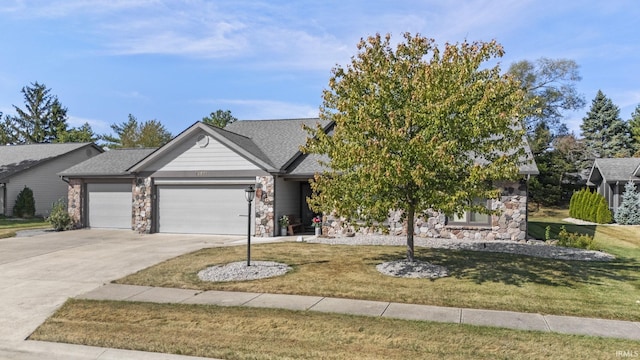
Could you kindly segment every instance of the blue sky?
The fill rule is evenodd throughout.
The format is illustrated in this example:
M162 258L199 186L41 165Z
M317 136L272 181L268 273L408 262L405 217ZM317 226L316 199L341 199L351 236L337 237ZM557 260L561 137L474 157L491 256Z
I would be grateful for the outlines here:
M504 71L515 61L537 59L541 57L574 59L579 65L582 78L577 90L588 100L585 108L568 116L565 123L579 134L579 126L598 90L602 90L621 110L621 117L626 120L640 102L640 2L635 0L583 1L564 0L466 1L425 0L421 1L283 1L129 0L1 0L0 10L0 112L14 114L11 104L23 107L22 87L36 81L47 85L69 111L69 124L76 127L88 121L96 133L109 133L109 124L126 122L129 112L142 121L156 119L175 135L218 108L231 110L238 119L262 119L315 117L334 64L347 65L359 39L377 33L390 33L396 41L406 31L434 38L439 43L495 39L505 47L506 55L499 61Z

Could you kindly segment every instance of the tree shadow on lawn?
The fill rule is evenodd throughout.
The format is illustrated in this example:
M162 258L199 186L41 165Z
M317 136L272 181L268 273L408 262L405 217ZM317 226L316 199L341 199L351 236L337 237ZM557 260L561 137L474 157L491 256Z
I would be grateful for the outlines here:
M415 259L446 267L449 271L450 277L470 280L477 284L489 282L500 283L508 285L521 286L528 283L533 283L551 286L560 286L572 288L579 284L601 285L606 282L613 281L637 281L639 277L631 275L640 271L640 265L637 261L630 259L618 258L612 261L575 261L548 259L535 257L501 253L457 250L416 248ZM398 260L397 256L390 254L372 260L382 262Z

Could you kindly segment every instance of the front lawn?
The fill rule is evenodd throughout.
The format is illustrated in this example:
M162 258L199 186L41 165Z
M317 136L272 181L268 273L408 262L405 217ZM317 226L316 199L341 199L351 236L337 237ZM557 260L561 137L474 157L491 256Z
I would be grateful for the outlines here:
M640 321L640 234L637 227L603 226L586 227L566 224L568 231L592 232L603 249L619 257L612 262L588 262L553 260L506 254L421 248L416 248L416 258L445 266L450 270L450 277L435 280L394 278L380 274L375 268L376 264L406 256L404 247L326 245L302 243L261 244L252 246L252 259L288 263L294 270L281 277L244 282L214 283L199 281L197 272L211 265L246 260L245 246L206 249L172 259L116 281L120 283L169 287L327 296L449 306L507 310ZM30 339L231 359L289 359L293 358L366 359L446 358L451 359L528 359L613 358L626 351L635 350L638 343L633 341L461 325L273 309L79 300L70 300L32 335ZM546 225L559 230L563 214L538 218L532 216L530 229L544 233Z
M329 245L302 243L280 243L252 245L252 259L285 263L293 266L293 271L283 276L253 281L216 283L201 281L197 276L197 272L211 265L242 261L246 255L245 246L205 249L169 260L116 281L117 283L208 290L242 291L322 296L470 308L477 308L640 321L640 318L640 272L639 254L635 250L610 262L594 262L554 260L508 254L424 248L416 248L416 259L444 266L449 269L451 276L435 280L395 278L383 275L375 269L376 264L405 257L405 247Z

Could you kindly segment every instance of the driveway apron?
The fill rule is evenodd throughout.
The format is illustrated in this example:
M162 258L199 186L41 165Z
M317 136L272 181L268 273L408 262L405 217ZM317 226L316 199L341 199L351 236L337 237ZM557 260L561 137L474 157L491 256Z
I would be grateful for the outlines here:
M0 239L0 342L16 342L24 340L28 336L67 299L94 289L113 280L173 257L203 248L241 244L242 237L228 236L170 234L141 234L128 230L108 230L93 229L62 232L52 232L37 236Z

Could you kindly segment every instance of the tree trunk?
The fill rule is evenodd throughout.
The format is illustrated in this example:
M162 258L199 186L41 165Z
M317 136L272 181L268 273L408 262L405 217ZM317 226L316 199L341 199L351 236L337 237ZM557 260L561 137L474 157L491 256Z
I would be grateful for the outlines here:
M415 206L412 205L411 204L407 210L408 212L407 221L407 259L410 263L414 261L414 220Z

